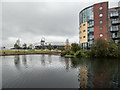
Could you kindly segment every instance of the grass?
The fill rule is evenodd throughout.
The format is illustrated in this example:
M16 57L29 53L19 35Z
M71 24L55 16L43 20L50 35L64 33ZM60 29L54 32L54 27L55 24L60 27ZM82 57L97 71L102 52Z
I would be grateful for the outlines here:
M2 50L1 52L0 50L0 55L4 56L7 55L18 55L31 54L60 54L61 51L55 50L26 50L28 51L22 50Z

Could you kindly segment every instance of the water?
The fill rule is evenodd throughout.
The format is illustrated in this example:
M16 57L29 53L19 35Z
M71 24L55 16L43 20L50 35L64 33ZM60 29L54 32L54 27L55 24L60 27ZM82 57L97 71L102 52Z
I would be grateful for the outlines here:
M54 55L16 55L14 56L2 56L2 87L5 88L118 88L119 79L120 75L118 71L118 65L119 63L117 59L103 59L105 60L99 59L87 59L69 58L65 58L60 56Z

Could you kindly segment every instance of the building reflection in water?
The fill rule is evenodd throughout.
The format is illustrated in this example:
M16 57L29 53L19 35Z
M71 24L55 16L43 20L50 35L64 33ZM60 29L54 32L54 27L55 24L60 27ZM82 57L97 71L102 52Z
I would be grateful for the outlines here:
M46 55L42 54L41 59L41 63L44 67L45 65L45 56Z
M17 69L20 70L20 59L19 55L15 55L14 58L14 63Z
M94 63L94 67L95 65L94 70L94 88L99 88L97 87L102 88L118 88L118 65L115 60L113 63L113 60L111 64L111 61L104 60L100 60L102 61L98 61L97 63Z
M101 61L103 60L96 60L98 59L94 60L76 60L78 59L74 60L73 59L72 63L75 69L77 66L78 70L78 82L80 86L80 88L118 88L119 84L119 78L118 78L120 74L118 71L118 63L116 59L116 61L114 60L115 61L111 60L112 61L105 60Z
M22 62L26 69L28 67L27 62L26 55L22 55Z
M80 82L80 88L87 88L87 86L88 80L87 82L88 78L88 75L87 77L88 72L88 68L85 66L80 66L79 68L79 72L80 72L78 76L79 77L78 81Z

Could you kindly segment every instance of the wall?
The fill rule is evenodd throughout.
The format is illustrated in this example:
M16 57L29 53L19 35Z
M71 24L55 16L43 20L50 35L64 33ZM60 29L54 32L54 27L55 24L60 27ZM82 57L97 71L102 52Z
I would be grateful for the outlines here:
M107 40L107 29L108 25L107 27L108 23L107 25L108 21L108 18L107 20L108 14L108 2L104 2L102 3L94 4L93 8L94 6L94 40L98 40L96 39L101 38ZM99 17L100 12L101 13L103 14L103 17ZM100 5L101 6L104 8L101 10L99 10ZM103 22L101 25L99 22L101 19ZM102 33L103 35L103 37L100 37L99 34ZM100 27L103 27L103 30L99 30Z
M88 37L87 26L87 22L83 23L79 26L81 26L79 29L79 36L80 43L84 43L88 42ZM84 35L85 37L84 39L83 37ZM82 38L81 40L80 37L82 37ZM85 26L82 25L86 24L85 25ZM85 30L85 32L82 31ZM80 32L81 30L81 34Z

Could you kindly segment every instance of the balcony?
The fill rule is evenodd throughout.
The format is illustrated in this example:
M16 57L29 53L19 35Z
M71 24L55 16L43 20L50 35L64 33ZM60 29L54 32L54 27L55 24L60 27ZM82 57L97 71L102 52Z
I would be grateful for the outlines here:
M120 20L114 20L113 19L112 24L120 24Z
M110 30L111 32L115 32L119 31L119 30L118 26L112 26Z
M113 33L112 38L115 39L120 39L120 35L119 34L115 35Z
M111 19L113 17L119 17L119 16L118 12L111 12L110 15Z

